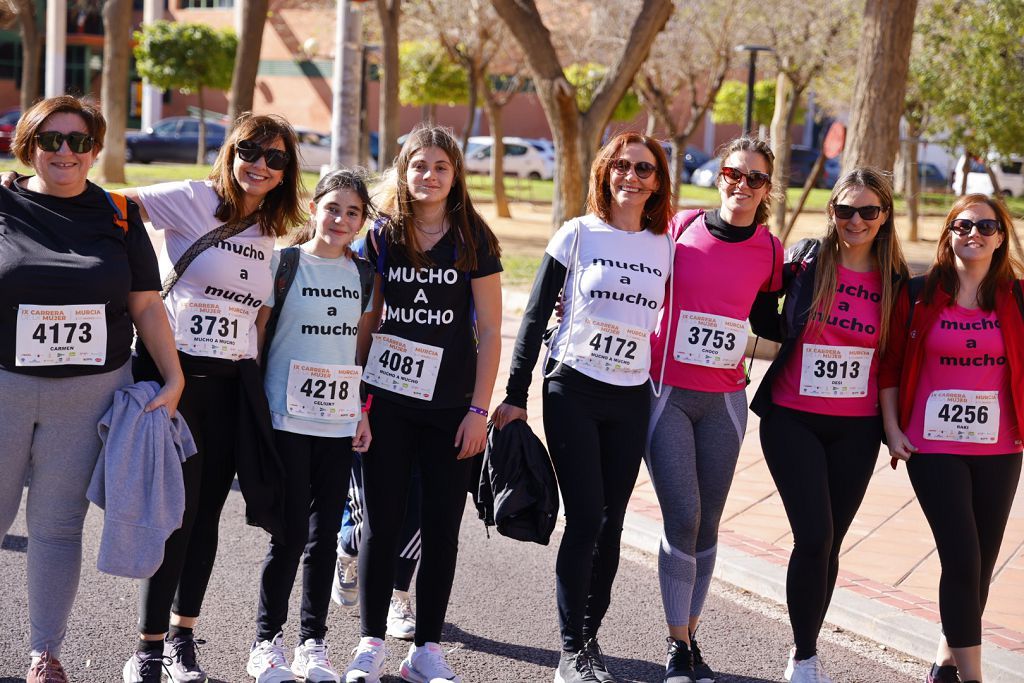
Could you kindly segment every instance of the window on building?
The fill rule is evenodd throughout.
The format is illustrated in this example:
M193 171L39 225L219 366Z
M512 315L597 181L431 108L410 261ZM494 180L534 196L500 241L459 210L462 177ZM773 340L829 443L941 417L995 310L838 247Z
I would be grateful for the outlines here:
M22 52L20 40L16 42L0 42L0 79L15 80L19 87L20 85L22 62Z
M231 8L235 6L235 0L181 0L180 9L208 9Z

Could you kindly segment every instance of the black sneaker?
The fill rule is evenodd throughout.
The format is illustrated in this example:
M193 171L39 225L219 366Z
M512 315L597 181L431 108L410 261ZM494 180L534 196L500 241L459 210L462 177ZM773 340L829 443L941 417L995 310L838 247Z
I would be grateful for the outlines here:
M554 683L600 683L600 679L596 675L592 658L586 648L575 653L562 651L558 669L554 677Z
M695 683L714 683L716 679L715 674L708 664L703 660L701 652L695 639L695 634L690 632L690 650L692 657L694 676Z
M962 683L955 665L948 665L940 666L937 664L933 663L926 679L926 683Z
M695 675L692 655L686 642L667 637L668 647L666 669L664 683L695 683Z
M165 641L163 655L172 661L168 666L169 677L173 683L204 683L208 680L206 674L197 663L198 645L205 644L205 640L190 638L176 638Z
M162 683L164 670L170 663L170 659L165 657L158 651L136 651L123 666L123 683Z
M590 656L593 671L598 680L602 683L618 683L613 675L609 672L600 647L595 637L590 639L585 643L584 648Z

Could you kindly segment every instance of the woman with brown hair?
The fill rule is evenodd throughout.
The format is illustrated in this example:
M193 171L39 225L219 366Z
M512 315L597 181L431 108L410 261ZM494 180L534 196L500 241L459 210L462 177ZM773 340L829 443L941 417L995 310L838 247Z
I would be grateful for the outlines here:
M785 507L795 539L787 576L787 601L795 642L783 677L796 683L831 683L817 655L816 642L836 583L842 541L861 503L877 460L882 433L877 382L880 354L891 331L889 319L897 290L909 275L893 221L893 191L888 177L874 168L851 170L835 185L828 204L825 237L804 240L790 248L783 271L783 291L760 297L750 318L755 333L782 344L750 405L760 417L761 448ZM786 295L781 311L778 305L778 294Z
M671 208L671 184L667 161L659 140L635 133L623 133L611 139L598 153L591 168L586 215L566 222L550 241L534 283L516 343L505 399L494 414L498 429L515 419L526 420L527 394L548 319L560 296L564 313L544 364L544 426L565 509L566 524L556 563L556 583L562 652L555 683L615 680L608 671L596 637L610 602L612 585L617 571L623 520L643 456L649 414L651 349L650 338L662 310L674 247L666 234Z
M28 531L27 574L32 665L26 677L29 683L62 682L68 680L59 658L80 576L83 526L88 505L86 493L102 445L96 428L117 390L133 382L129 362L135 329L151 349L166 383L145 410L163 407L173 416L185 384L158 293L160 282L156 258L135 204L118 199L87 180L88 172L103 146L106 123L97 105L67 95L42 100L25 112L16 128L12 150L18 160L34 169L35 175L16 179L0 191L0 399L0 421L0 539L5 535L18 511L26 476L30 475L26 516Z
M927 681L937 683L982 682L981 647L982 618L994 567L1021 471L1024 416L1024 300L1020 265L1009 254L1009 234L1014 228L1011 217L1002 202L980 193L959 197L947 215L937 249L936 261L925 276L911 280L897 299L879 379L880 397L886 439L894 465L904 459L917 498L932 530L942 568L938 595L943 634Z

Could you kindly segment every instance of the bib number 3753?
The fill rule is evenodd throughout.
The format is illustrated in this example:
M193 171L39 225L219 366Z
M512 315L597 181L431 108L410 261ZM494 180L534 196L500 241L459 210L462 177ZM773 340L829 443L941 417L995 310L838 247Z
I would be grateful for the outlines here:
M748 334L745 321L707 313L683 311L680 315L677 327L673 355L674 359L679 362L700 365L713 368L735 368L742 360L745 350Z
M999 431L999 408L998 391L943 390L931 392L926 404L924 422L924 439L986 444L997 443Z
M103 304L48 306L26 304L20 305L17 320L15 366L78 365L103 365L106 359L107 335L105 308Z
M440 347L410 341L393 335L375 334L362 378L369 384L403 395L429 401L433 396L444 349Z
M358 419L361 410L359 392L361 370L359 366L318 364L292 360L290 364L286 393L286 404L289 415L342 422L349 422Z

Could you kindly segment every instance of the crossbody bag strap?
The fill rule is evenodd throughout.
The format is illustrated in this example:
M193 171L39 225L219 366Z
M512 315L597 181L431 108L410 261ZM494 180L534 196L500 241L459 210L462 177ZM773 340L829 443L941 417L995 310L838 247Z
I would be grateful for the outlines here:
M220 241L228 239L241 233L254 223L248 219L241 219L218 226L202 236L189 247L174 264L171 270L162 282L161 298L166 298L170 291L185 272L191 263L203 252Z

